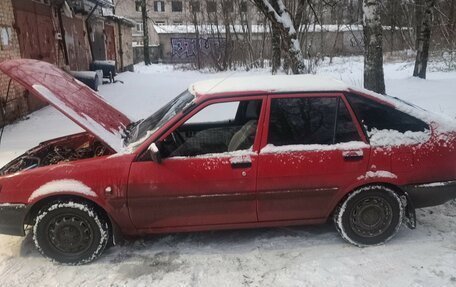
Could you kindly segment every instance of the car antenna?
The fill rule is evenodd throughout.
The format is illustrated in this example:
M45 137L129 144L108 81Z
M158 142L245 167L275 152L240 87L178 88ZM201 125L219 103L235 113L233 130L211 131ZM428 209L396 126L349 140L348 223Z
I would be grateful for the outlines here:
M233 72L229 74L224 78L222 79L218 82L211 88L206 92L208 93L210 92L226 80L231 77L235 74L239 72L237 71L233 71Z
M1 142L6 124L6 118L5 120L6 110L6 106L8 102L9 96L10 86L11 88L12 77L9 81L7 91L6 97L4 102L2 102L1 109L1 114L3 122L3 123L0 134L0 145L1 143Z

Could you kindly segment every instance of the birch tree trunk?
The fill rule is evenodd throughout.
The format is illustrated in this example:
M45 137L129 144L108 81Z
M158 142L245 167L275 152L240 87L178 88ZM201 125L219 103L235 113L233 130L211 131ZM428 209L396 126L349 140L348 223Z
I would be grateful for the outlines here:
M280 68L281 66L281 44L280 31L279 31L274 27L272 27L272 74L276 74Z
M364 47L364 86L365 88L381 94L385 94L385 87L383 67L383 41L381 19L381 5L380 0L363 0L363 15Z
M276 74L280 68L281 66L281 56L282 58L281 49L281 33L279 29L274 25L271 25L272 37L271 41L272 51L272 74ZM279 9L277 1L270 1L271 4L275 11Z
M149 51L149 41L148 24L147 5L146 0L142 0L141 2L141 6L143 25L143 35L144 61L145 65L150 65L151 63Z
M288 60L292 74L298 74L307 73L302 54L300 45L291 15L284 5L283 0L251 0L270 21L273 28L280 32L282 42L282 46Z
M425 7L422 18L420 27L421 29L417 37L417 53L413 75L413 76L418 77L424 79L426 78L426 73L429 54L430 41L431 35L432 15L435 4L435 0L425 0ZM417 18L417 22L421 21Z

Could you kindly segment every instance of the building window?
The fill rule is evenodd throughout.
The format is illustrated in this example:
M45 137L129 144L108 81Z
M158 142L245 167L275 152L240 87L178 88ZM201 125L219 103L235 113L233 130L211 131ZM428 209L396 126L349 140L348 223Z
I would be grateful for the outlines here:
M137 23L135 27L136 32L141 33L143 33L144 29L143 28L143 23Z
M12 36L12 31L11 27L4 26L0 26L0 50L6 50L10 48L11 48Z
M142 7L141 2L137 1L135 3L135 9L137 12L141 12L142 11Z
M191 10L193 12L200 12L200 2L196 1L192 1L190 4Z
M172 12L182 12L183 10L182 1L173 1L171 2L172 6Z
M165 5L164 1L154 1L154 11L157 12L165 12Z
M215 13L217 9L217 6L215 1L208 1L207 4L207 12L210 13Z
M247 2L241 2L240 5L240 12L245 13L247 13L248 9Z
M249 26L249 20L247 19L247 15L244 13L239 16L241 16L240 19L241 17L240 21L241 25L245 26ZM253 26L253 23L252 24Z

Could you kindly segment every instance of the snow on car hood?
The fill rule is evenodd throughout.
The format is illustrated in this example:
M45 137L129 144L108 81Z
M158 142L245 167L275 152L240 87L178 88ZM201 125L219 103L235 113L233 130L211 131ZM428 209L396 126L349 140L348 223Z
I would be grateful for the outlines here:
M16 59L7 61L0 63L0 70L22 85L33 94L53 106L84 129L118 152L122 150L123 146L122 134L124 129L131 121L122 113L110 105L94 91L62 70L51 64L41 61L26 59Z

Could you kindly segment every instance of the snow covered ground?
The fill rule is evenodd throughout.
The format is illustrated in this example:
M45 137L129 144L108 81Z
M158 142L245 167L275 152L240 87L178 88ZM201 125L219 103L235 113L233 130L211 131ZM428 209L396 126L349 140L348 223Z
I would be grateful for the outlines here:
M434 286L456 286L456 201L442 206L417 210L418 227L414 232L404 227L393 240L383 247L358 248L345 243L339 236L331 224L319 226L226 231L163 235L135 241L111 248L97 261L87 266L72 267L56 265L42 258L35 249L30 235L25 238L0 235L0 286L221 286ZM267 70L245 72L203 73L191 71L175 71L171 66L155 65L150 67L136 66L137 72L121 74L118 78L122 83L102 86L100 92L108 101L134 119L140 119L150 114L195 81L215 77L235 77L250 74L265 74ZM385 74L388 93L414 103L434 112L456 118L456 72L430 72L426 81L410 77L414 66L410 63L390 63L385 65ZM6 127L0 147L0 164L3 164L44 140L76 132L81 129L52 108L47 107L31 115L28 119ZM332 65L325 63L318 68L318 73L335 77L355 86L362 86L362 58L337 58Z

